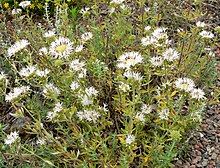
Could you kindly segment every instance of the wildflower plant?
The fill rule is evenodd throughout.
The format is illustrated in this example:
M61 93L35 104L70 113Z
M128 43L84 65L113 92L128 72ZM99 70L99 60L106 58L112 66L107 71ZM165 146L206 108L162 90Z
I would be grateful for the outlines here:
M13 155L14 166L19 165L21 155L26 154L22 161L24 165L34 165L38 167L60 167L64 166L69 167L131 167L135 165L153 167L172 167L172 161L178 156L178 145L183 144L191 131L200 123L209 100L207 85L201 84L206 67L215 60L210 54L214 47L215 33L211 27L207 31L205 24L196 22L202 15L193 16L182 14L185 18L176 22L191 21L195 23L182 31L182 27L177 27L181 31L173 30L173 25L166 21L167 14L165 9L158 18L158 12L163 4L159 1L145 5L144 1L137 1L135 11L132 5L124 1L114 0L109 3L104 2L96 3L83 9L81 13L82 17L78 24L72 24L68 6L64 2L58 9L58 13L54 22L48 22L49 16L45 20L48 27L34 23L29 17L26 21L29 25L28 29L18 21L24 22L21 17L14 16L16 28L16 33L12 34L0 49L3 53L1 58L6 64L0 68L1 101L10 111L10 116L16 121L22 121L21 128L7 122L1 138L3 152L10 151ZM2 21L1 31L8 27ZM1 159L6 163L10 165L6 156ZM103 6L108 10L104 12L100 10ZM183 6L184 11L189 6ZM205 51L208 46L210 51Z

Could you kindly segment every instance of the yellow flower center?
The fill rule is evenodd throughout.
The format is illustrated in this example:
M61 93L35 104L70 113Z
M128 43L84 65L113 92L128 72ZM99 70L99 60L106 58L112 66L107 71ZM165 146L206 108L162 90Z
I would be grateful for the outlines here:
M67 46L68 45L63 44L61 45L56 47L56 52L61 53L62 53L66 50Z
M131 59L127 59L126 62L125 60L126 64L131 64L135 63L135 59L133 58L129 58Z

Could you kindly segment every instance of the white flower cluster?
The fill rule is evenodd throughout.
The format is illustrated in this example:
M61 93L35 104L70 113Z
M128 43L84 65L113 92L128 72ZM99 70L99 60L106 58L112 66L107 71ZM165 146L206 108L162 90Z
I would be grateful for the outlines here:
M58 111L59 112L63 110L62 103L58 102L57 104L56 102L54 109L53 107L53 111L47 113L47 118L50 120L54 119L56 116Z
M162 55L164 59L168 61L169 62L171 62L178 59L179 57L179 53L173 49L171 48L169 48L165 50Z
M214 34L211 33L211 32L204 30L200 32L199 35L203 38L211 38L209 39L214 38Z
M76 114L79 119L79 120L83 120L84 119L90 122L91 121L93 121L95 124L96 122L101 115L97 112L95 110L89 111L91 110L83 110L85 111L77 112L77 114Z
M52 92L58 95L60 94L60 90L55 86L53 85L55 84L49 83L48 85L47 83L43 90L43 95L46 97L48 93L48 92Z
M131 134L128 134L126 138L125 142L130 145L131 144L135 141L135 136Z
M111 4L120 5L125 1L123 0L112 0L110 3Z
M85 89L85 94L82 98L81 102L83 106L87 106L93 103L93 100L92 99L98 95L98 91L93 87L90 87Z
M85 32L85 33L81 35L82 42L85 42L89 40L93 37L93 34L90 32Z
M11 56L16 54L18 52L23 49L28 45L31 44L26 40L22 40L15 42L15 44L11 46L8 50L8 56L11 57Z
M147 46L152 45L161 46L161 44L159 42L160 39L165 39L165 44L169 44L168 36L166 32L166 29L168 29L163 27L159 27L155 29L151 34L151 35L144 37L141 39L141 42L143 46ZM148 31L152 28L149 26L148 25L145 29L145 31Z
M56 35L55 31L53 30L49 30L48 32L44 33L44 37L48 38L53 37Z
M1 80L6 78L6 76L3 71L2 73L1 71L0 76L0 82Z
M46 139L42 138L44 139L38 139L36 142L37 145L44 145L46 143Z
M82 61L81 63L79 60L80 59L77 59L73 60L70 64L70 68L75 71L80 71L79 75L78 73L78 78L82 78L86 76L86 74L87 70L84 68L85 64L86 63Z
M130 90L130 86L129 85L122 82L121 82L119 86L119 89L123 91L124 92L126 92Z
M28 67L24 67L20 70L19 75L22 77L28 77L32 74L33 74L36 69L36 66L26 66Z
M57 38L53 43L52 41L49 51L50 55L55 58L63 58L65 59L69 57L69 56L72 52L73 48L73 44L68 38L61 37Z
M139 113L138 111L135 117L138 121L143 122L145 122L145 116L146 114L150 114L152 110L152 106L144 104L143 104L141 108L141 110Z
M70 88L74 91L80 87L79 83L75 81L73 81L70 86Z
M142 62L143 58L140 53L136 52L127 52L123 54L119 57L118 62L119 62L117 66L119 68L129 69L132 67L130 66L135 66L137 64Z
M19 3L19 6L23 8L24 9L29 6L31 5L31 1L23 1Z
M177 88L181 90L183 90L187 92L190 92L192 98L200 100L201 99L205 98L204 95L206 94L202 91L204 90L194 88L195 86L194 82L192 82L194 81L188 78L178 78L174 83L176 87Z
M35 74L41 77L46 77L50 72L50 70L46 68L45 70L41 70L37 69L35 73L37 73Z
M159 113L159 118L162 120L168 120L169 115L170 113L168 109L162 109Z
M133 72L128 70L129 71L125 71L125 73L123 75L129 79L133 79L137 81L143 80L141 79L143 78L140 74L140 73Z
M21 94L26 92L30 90L30 87L28 86L20 86L22 87L18 87L12 88L14 89L5 96L5 100L10 102L14 99L19 97L18 96L22 95Z
M7 137L4 141L4 142L6 145L10 145L16 141L19 137L19 136L18 132L14 131L15 132L11 132L8 136L7 134Z

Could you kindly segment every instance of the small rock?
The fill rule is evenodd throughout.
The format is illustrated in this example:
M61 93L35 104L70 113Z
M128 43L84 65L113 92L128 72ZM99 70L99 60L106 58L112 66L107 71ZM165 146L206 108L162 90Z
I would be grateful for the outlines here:
M211 157L214 161L217 157L217 154L215 153L213 153Z
M188 168L196 168L196 166L194 165L192 165Z
M200 149L200 146L196 144L197 145L194 145L195 150L196 149Z
M205 158L202 162L202 166L204 166L204 167L208 165L208 160L206 159Z
M199 151L196 152L198 156L201 156L203 154Z

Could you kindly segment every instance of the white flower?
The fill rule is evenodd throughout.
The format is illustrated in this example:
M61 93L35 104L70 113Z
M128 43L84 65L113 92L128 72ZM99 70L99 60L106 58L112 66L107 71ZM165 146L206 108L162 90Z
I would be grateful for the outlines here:
M93 36L94 35L90 32L87 32L81 35L82 42L83 41L84 42L90 40Z
M48 112L46 117L47 117L48 120L53 120L56 116L57 113L54 111L50 111L52 112Z
M179 53L178 52L171 48L168 49L164 51L166 52L163 52L162 57L163 55L164 59L170 62L171 62L179 58Z
M150 61L152 65L157 67L162 66L163 62L163 57L159 56L154 56L156 57L152 57L150 60Z
M6 78L6 76L3 71L2 73L1 71L0 76L0 82L1 80Z
M203 90L201 89L197 89L193 88L195 89L191 90L191 94L190 92L192 98L198 99L199 100L205 98L204 96L205 94Z
M13 9L12 11L12 15L20 14L22 11L22 10L18 8L19 9Z
M78 71L82 70L85 65L86 64L82 61L81 63L79 60L80 59L77 59L73 60L70 64L70 68L74 70L74 71Z
M88 97L90 97L94 95L95 96L97 96L98 92L97 89L96 91L94 87L88 87L90 88L86 88L85 91Z
M58 102L57 104L56 102L54 109L53 110L54 112L58 112L62 111L63 107L62 109L62 105L63 103Z
M158 27L160 28L156 28L153 32L152 35L159 40L159 39L168 38L166 31L167 28L162 27Z
M60 37L55 40L55 41L51 43L50 50L49 52L51 56L53 56L55 58L64 58L64 59L68 58L71 53L72 53L73 48L72 46L73 44L68 38Z
M10 145L16 141L19 137L19 136L18 132L14 131L15 132L11 132L8 136L7 134L7 138L3 141L6 141L4 142L6 145Z
M38 139L36 142L37 146L39 144L40 145L44 145L46 143L46 139Z
M130 86L122 82L121 83L119 86L119 89L123 91L124 92L128 91L129 89L130 91Z
M140 73L138 73L130 71L126 71L123 75L129 79L131 79L134 78L132 79L139 81L137 80L142 80L142 75L141 77Z
M46 68L46 69L42 71L38 69L37 71L36 69L36 75L40 76L41 77L46 77L50 72L50 70Z
M77 52L78 52L82 51L83 47L83 45L80 45L76 46L74 51Z
M119 62L117 66L120 68L125 68L130 69L130 67L142 62L143 58L140 53L136 52L127 52L123 54L119 57L118 62Z
M54 32L56 31L50 30L44 34L44 37L49 38L50 37L54 37L56 33Z
M96 122L101 115L97 112L95 110L89 111L91 110L85 110L81 112L77 112L77 114L76 114L79 119L82 120L84 119L90 122L91 121L93 121L95 124Z
M135 140L135 136L131 134L128 134L125 141L127 144L130 144L134 142Z
M48 84L46 84L45 88L43 90L43 95L45 96L49 93L47 92L51 92L51 91L58 95L60 94L60 90L55 86L53 85L55 84L50 83Z
M152 106L144 104L143 104L141 108L141 112L145 114L150 114L152 110Z
M87 106L93 103L94 102L90 99L89 98L87 95L83 95L85 96L83 97L81 102L83 106Z
M81 14L84 15L87 13L89 13L87 12L91 9L88 7L84 7L86 8L82 8L80 11Z
M192 79L186 78L178 78L174 83L176 87L177 88L181 90L185 90L185 91L189 92L193 89L195 85Z
M208 25L203 22L199 21L197 23L196 21L196 26L199 27L204 27Z
M14 54L21 50L25 48L26 46L30 44L27 40L21 40L16 42L15 43L15 44L11 46L8 50L8 55L9 57L13 55L16 55Z
M212 57L215 57L215 53L211 51L210 51L208 55Z
M168 120L169 114L170 113L168 109L162 109L159 113L159 118L162 120Z
M143 122L145 122L145 117L143 113L138 112L135 117L138 121Z
M46 47L44 47L39 50L39 55L43 56L41 55L47 55L48 53L48 51Z
M22 1L24 2L20 2L19 6L23 8L24 9L29 6L31 5L31 1Z
M62 103L58 102L57 104L56 102L54 109L53 107L53 111L47 113L47 117L49 120L53 120L56 116L58 111L59 112L63 110L62 105Z
M148 36L143 38L142 37L141 42L143 46L147 46L153 44L155 44L159 41L155 38L150 36Z
M36 71L36 66L28 66L23 68L22 68L19 73L20 76L23 77L29 77L33 72L34 74L35 69Z
M84 78L86 75L87 70L84 68L82 68L81 71L81 73L79 73L78 78Z
M143 29L146 31L149 31L151 28L151 26L147 26Z
M70 87L73 91L79 88L80 86L78 82L74 81L73 81L71 85L70 86Z
M18 87L12 88L14 89L5 96L5 100L10 102L11 101L19 96L23 93L27 92L29 89L30 91L30 87L28 86L20 86L22 87Z
M112 4L119 5L123 3L125 1L123 0L113 0L109 3Z
M210 32L204 30L200 32L199 35L203 37L201 38L214 38L214 34L213 34Z

